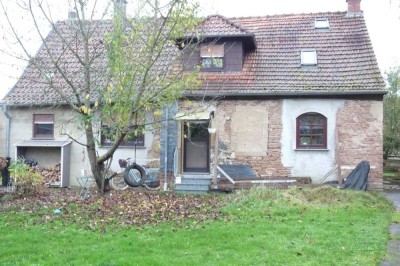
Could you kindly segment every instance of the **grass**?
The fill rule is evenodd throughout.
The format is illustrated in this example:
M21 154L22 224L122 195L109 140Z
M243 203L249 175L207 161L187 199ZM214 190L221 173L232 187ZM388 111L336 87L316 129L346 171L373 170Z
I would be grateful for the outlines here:
M377 265L385 255L388 236L387 230L391 220L399 219L398 214L393 217L392 206L378 194L338 190L326 187L321 188L279 190L260 188L237 192L221 199L227 202L221 210L223 214L219 219L197 222L193 219L177 223L165 223L155 226L133 227L120 229L110 226L104 231L94 231L81 228L76 224L63 220L62 215L46 223L36 223L37 217L32 218L32 214L15 213L11 210L6 213L0 213L0 265L7 265Z
M397 175L397 173L393 172L384 172L384 177L396 177Z
M393 223L400 223L400 211L398 210L394 212L392 220Z

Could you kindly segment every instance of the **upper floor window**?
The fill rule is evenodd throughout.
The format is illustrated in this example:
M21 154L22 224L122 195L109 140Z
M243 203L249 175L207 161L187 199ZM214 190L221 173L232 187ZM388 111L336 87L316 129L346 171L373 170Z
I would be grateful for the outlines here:
M307 65L311 66L313 65L317 65L317 53L315 49L304 49L306 50L301 50L301 65Z
M51 139L54 138L54 114L34 114L33 117L33 138Z
M319 113L305 113L296 118L296 149L327 149L327 118Z
M224 52L225 54L224 44L201 44L200 48L200 52L201 66L205 71L222 71L224 67Z
M135 146L144 147L145 143L145 136L142 127L137 126L132 128L131 130L120 145L120 147L131 147ZM101 145L104 146L111 146L113 143L117 134L116 133L116 129L114 129L105 125L103 125L101 129Z

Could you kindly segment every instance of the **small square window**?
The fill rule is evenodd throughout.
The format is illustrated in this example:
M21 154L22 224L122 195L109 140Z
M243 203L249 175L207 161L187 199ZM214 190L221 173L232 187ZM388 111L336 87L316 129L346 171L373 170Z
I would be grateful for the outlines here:
M317 55L316 50L302 50L301 53L301 65L317 65Z
M53 139L54 137L54 115L52 114L34 114L33 117L33 138L48 139Z
M318 29L329 29L330 27L329 20L324 18L325 19L316 19L315 22L315 28Z

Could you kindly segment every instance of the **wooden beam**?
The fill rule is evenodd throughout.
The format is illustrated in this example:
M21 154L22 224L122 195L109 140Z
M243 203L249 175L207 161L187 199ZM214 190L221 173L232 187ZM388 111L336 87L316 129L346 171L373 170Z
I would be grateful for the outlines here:
M217 168L229 181L233 184L235 184L235 182L223 169L219 166L217 166Z

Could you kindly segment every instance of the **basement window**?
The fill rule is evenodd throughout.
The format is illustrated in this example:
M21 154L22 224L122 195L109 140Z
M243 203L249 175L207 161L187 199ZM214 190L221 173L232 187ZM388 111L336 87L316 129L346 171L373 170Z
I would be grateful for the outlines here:
M330 27L329 20L325 18L321 18L323 19L315 19L315 29L329 29Z
M306 50L301 50L301 65L306 66L318 65L317 64L317 53L315 49L304 49Z

